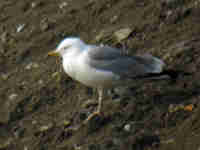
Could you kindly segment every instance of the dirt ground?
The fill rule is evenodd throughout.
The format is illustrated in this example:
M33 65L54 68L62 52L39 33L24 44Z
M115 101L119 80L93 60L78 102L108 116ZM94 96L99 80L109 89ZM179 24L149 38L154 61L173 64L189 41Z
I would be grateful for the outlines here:
M200 48L200 0L194 0L30 0L1 0L0 7L0 150L108 150L200 150L200 80ZM48 52L54 49L62 39L69 36L77 36L88 43L99 44L103 43L116 47L127 47L130 55L135 54L151 53L165 61L168 69L181 70L193 73L189 76L179 76L176 81L165 81L149 82L145 84L137 83L113 89L108 95L103 106L104 117L95 117L85 126L76 131L71 130L86 119L88 115L96 109L97 104L95 100L96 96L95 91L69 78L63 71L60 63L54 58L46 56ZM122 36L117 36L121 30Z

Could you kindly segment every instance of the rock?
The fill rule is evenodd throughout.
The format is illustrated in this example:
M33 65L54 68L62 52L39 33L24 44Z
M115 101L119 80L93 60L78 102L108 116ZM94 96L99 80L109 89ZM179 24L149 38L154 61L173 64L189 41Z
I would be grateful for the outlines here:
M43 18L40 24L40 27L42 31L47 31L49 29L49 25L48 18L44 18L44 20Z
M61 81L61 77L60 72L54 72L52 75L52 79L53 78L57 81L55 82L60 82Z
M0 150L3 150L8 149L8 148L11 144L13 140L12 138L9 138L3 141L0 141Z
M64 119L63 124L65 127L69 127L71 125L71 121L67 120L65 120Z
M13 133L15 136L15 138L22 138L23 137L25 132L25 128L20 126L16 126L13 132Z
M7 80L9 78L9 74L3 73L2 72L1 77L3 80Z
M24 150L28 150L28 147L26 146L24 146Z
M47 131L53 127L53 123L48 123L50 124L42 126L39 128L39 132L42 133Z
M95 42L106 41L108 41L105 39L109 39L107 40L111 39L110 35L111 35L110 31L103 30L101 31L100 32L95 38Z
M11 115L11 112L15 109L17 102L18 94L14 93L13 93L9 95L6 101L5 99L4 102L2 99L0 102L0 123L5 124L7 124L10 119Z
M113 16L110 20L111 23L115 23L117 21L118 17L119 16L114 15L116 16Z
M42 5L44 3L41 1L37 1L39 2L33 2L32 1L31 6L33 9L37 7Z
M36 125L38 123L37 120L33 120L32 123L34 125Z
M116 38L117 42L122 42L120 41L127 39L125 38L129 38L128 37L132 32L133 30L130 28L123 28L115 32L114 33L114 37Z
M44 81L40 79L38 82L38 84L43 85L44 83Z
M33 68L38 68L39 66L37 63L31 62L24 68L28 70L29 70Z
M25 24L20 24L19 26L18 24L17 31L18 32L24 31L22 30L25 28Z
M9 34L7 32L3 32L0 38L2 43L6 43L8 40Z
M18 97L18 94L14 93L10 95L9 96L9 100L13 101L14 100Z
M183 4L185 0L162 0L161 3L162 5L167 7L170 8L176 8Z
M0 112L0 123L3 124L7 124L10 119L10 112L11 114L10 107L10 103L8 102L1 104L1 105L0 109L1 107Z
M184 109L184 105L182 104L170 104L168 108L168 111L171 113L173 113Z
M68 7L68 3L66 2L62 2L61 4L60 2L59 8L62 9L66 7L67 5Z
M98 105L98 102L93 99L90 99L86 101L82 104L81 108L82 107L83 108L87 108L91 106Z
M128 132L130 132L131 128L131 125L130 124L126 124L124 127L124 130Z

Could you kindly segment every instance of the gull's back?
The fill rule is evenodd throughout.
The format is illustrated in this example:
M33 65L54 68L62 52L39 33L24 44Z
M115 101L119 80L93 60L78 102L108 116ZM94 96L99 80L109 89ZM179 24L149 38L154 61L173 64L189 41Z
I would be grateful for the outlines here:
M135 77L144 75L150 73L158 73L162 72L164 65L165 65L163 61L149 54L148 54L141 56L128 56L125 54L119 49L112 48L108 46L91 46L89 50L88 51L88 55L90 59L88 59L87 64L95 68L107 71L110 71L122 77Z

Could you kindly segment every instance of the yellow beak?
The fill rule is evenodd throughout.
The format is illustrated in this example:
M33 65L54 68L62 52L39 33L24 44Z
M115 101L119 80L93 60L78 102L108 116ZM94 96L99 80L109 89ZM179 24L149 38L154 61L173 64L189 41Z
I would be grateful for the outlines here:
M58 52L54 51L52 51L48 53L48 56L58 56L56 57L60 56Z

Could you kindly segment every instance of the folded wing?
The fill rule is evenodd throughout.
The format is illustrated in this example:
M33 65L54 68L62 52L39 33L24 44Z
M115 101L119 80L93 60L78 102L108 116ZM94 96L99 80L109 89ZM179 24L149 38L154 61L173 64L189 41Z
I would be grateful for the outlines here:
M87 63L94 68L106 71L109 71L121 76L122 77L132 77L143 76L150 73L158 73L162 72L164 65L165 65L163 61L149 54L144 55L140 56L128 56L122 53L123 52L119 49L112 48L108 46L98 46L100 47L95 46L91 46L88 51L88 56Z

